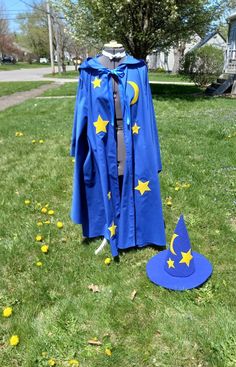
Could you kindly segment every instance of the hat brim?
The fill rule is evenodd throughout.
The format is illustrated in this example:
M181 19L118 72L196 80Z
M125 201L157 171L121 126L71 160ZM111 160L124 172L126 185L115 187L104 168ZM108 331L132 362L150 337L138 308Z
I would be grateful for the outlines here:
M172 276L164 270L165 262L167 255L168 250L164 250L159 253L150 259L147 264L146 269L147 275L152 282L163 287L174 290L179 290L181 291L189 289L195 288L201 285L211 276L213 269L211 264L209 260L202 255L196 252L192 251L192 253L194 260L195 269L194 273L187 277L178 277Z

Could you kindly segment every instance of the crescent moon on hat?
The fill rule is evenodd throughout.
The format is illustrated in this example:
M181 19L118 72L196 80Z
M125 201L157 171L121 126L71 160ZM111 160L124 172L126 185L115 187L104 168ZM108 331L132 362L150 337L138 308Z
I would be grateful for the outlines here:
M170 245L170 250L172 254L177 255L175 251L174 252L174 247L173 247L175 239L179 236L178 235L174 233L171 240Z
M138 85L134 82L132 81L128 81L128 82L132 87L134 90L134 96L130 103L132 105L136 103L138 99L139 95L139 89Z

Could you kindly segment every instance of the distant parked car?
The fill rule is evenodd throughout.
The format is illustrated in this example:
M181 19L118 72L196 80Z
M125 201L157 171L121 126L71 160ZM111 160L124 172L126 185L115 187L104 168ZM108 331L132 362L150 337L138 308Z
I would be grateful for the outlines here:
M1 60L0 60L2 64L15 64L16 62L16 60L14 56L3 56Z
M46 64L50 61L45 57L41 57L39 61L41 64Z

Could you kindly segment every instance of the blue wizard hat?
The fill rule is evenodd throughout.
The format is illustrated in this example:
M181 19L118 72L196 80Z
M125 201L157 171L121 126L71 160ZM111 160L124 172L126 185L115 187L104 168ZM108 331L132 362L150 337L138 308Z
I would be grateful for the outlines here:
M212 265L204 256L191 250L191 245L186 226L184 220L183 215L181 215L177 224L168 249L161 252L151 258L147 264L146 272L152 282L163 287L174 290L184 290L194 288L199 286L205 282L209 278L212 273Z

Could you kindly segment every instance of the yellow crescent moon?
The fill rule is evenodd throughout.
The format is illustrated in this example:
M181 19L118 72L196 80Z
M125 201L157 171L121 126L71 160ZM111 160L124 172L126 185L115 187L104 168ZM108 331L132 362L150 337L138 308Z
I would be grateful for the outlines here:
M134 91L134 95L133 99L132 99L130 104L132 105L136 103L138 99L139 95L139 89L138 85L134 82L132 81L128 81L129 84L133 87Z
M174 241L178 236L178 235L174 233L171 240L170 245L170 250L172 254L177 255L174 250L173 244L174 246Z

